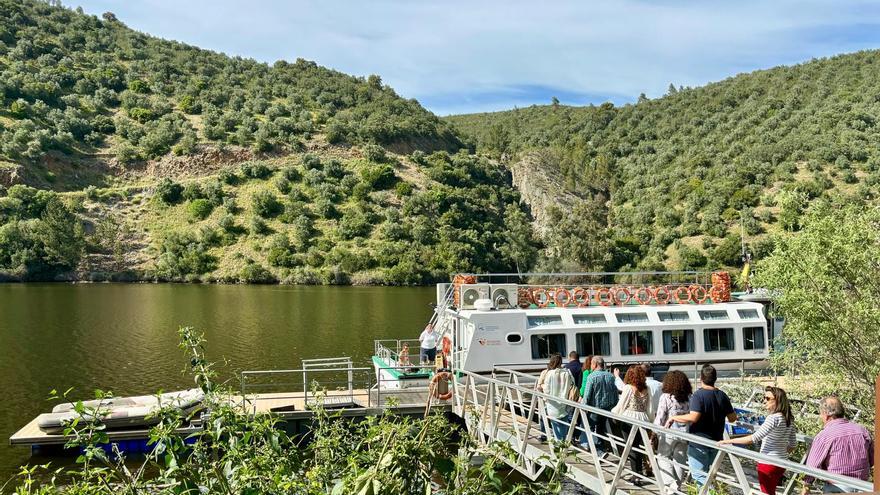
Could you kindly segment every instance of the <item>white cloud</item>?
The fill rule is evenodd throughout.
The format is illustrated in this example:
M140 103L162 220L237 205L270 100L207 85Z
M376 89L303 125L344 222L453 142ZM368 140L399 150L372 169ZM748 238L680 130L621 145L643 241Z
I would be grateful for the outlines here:
M628 0L547 2L491 0L483 1L320 1L147 0L136 2L117 0L78 0L87 11L98 14L109 9L131 27L163 37L176 39L208 48L267 61L301 57L355 75L379 74L403 96L417 98L439 113L467 108L453 103L457 94L465 101L476 95L504 95L516 88L555 88L571 94L593 95L600 102L604 95L661 96L668 84L699 85L740 72L875 46L880 40L880 8L869 2L850 1L830 2L785 0L769 2L641 1ZM520 101L491 98L497 108ZM474 102L473 109L486 109L488 104ZM540 95L539 103L546 103L546 95Z

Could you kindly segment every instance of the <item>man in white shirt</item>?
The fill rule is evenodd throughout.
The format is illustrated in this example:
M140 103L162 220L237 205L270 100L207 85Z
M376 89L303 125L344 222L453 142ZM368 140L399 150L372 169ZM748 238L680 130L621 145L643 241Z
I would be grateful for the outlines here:
M646 376L646 384L649 390L651 400L654 412L658 410L660 398L662 394L662 382L655 380L652 375L650 364L645 363L640 365L645 372ZM614 368L615 384L619 390L623 390L625 384L620 377L620 372L618 368Z
M420 361L423 363L427 362L432 363L434 362L436 357L437 335L434 331L434 326L430 322L425 328L419 337L420 345Z

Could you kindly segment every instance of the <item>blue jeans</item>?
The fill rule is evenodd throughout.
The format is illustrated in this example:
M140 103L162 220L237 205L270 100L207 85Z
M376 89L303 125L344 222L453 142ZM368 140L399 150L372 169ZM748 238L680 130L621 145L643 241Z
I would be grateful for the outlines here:
M553 432L555 438L560 441L564 441L568 433L569 425L564 422L571 423L572 414L570 412L566 417L555 419L550 419L550 421Z
M601 455L605 450L605 440L601 439L597 435L605 436L607 432L607 417L594 413L588 413L588 419L590 424L590 428L594 434L593 436L597 451Z
M857 490L849 487L843 486L843 487L826 482L823 487L823 493L852 493L857 492Z
M716 449L701 445L695 444L690 444L687 451L688 461L688 465L690 469L692 477L699 487L702 487L706 482L708 478L708 471L716 456L718 451Z

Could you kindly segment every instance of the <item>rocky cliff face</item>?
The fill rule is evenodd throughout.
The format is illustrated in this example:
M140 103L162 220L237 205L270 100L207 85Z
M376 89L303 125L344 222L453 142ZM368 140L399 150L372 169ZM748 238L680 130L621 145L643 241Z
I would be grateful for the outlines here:
M565 211L569 210L578 202L584 200L585 196L578 195L565 187L559 175L555 173L553 156L546 152L530 152L514 158L507 165L511 172L513 184L519 191L523 200L529 207L533 218L536 231L542 238L546 238L549 231L553 226L550 220L549 210L554 207Z

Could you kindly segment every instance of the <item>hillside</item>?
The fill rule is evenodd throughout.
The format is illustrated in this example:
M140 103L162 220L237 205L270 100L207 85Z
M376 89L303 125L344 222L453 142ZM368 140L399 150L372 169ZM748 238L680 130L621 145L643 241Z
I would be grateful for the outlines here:
M594 198L575 207L556 208L554 224L565 224L568 217L580 218L582 230L604 233L588 246L567 245L563 252L592 268L695 268L738 264L741 227L754 253L760 257L770 249L774 233L798 229L800 215L809 203L821 198L835 203L874 201L880 177L880 51L867 51L740 75L696 89L671 87L667 95L654 101L643 97L635 104L616 108L610 104L578 108L556 105L538 106L495 113L453 116L446 119L476 144L479 152L502 159L514 170L526 163L540 163L540 170L549 170L565 190Z
M109 12L100 18L36 0L0 0L0 280L180 280L185 281L413 284L437 279L459 270L509 270L534 258L536 245L508 173L490 161L467 154L452 128L412 100L402 99L377 76L352 77L303 60L267 65L148 36L131 30Z

